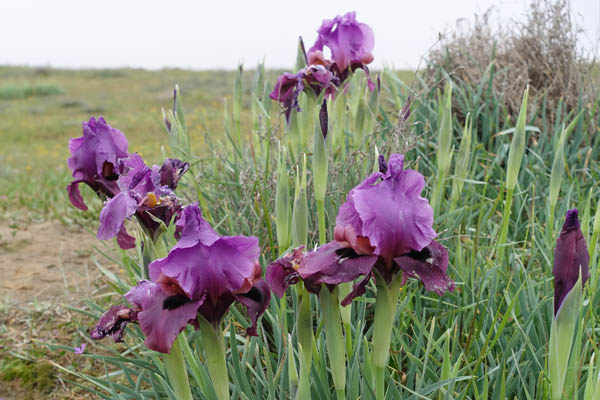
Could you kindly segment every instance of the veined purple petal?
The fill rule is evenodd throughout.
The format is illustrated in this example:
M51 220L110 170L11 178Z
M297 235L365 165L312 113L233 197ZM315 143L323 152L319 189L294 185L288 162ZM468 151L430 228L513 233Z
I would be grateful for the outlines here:
M309 59L315 59L314 53L318 51L322 51L325 46L331 50L333 60L337 65L340 71L346 70L351 63L358 63L367 64L373 61L374 35L372 30L367 24L356 22L355 12L348 12L342 17L338 15L332 20L324 20L321 26L318 30L318 36L315 43L308 53Z
M109 239L117 235L122 228L125 220L135 214L137 207L137 201L127 192L121 192L106 203L100 214L100 226L97 235L98 239L105 240Z
M342 247L338 242L334 241L328 243L305 255L303 266L298 270L307 288L312 289L318 293L320 289L321 284L332 285L337 285L343 282L349 282L353 281L360 276L369 274L378 259L377 255L359 255L353 249L346 247Z
M300 246L288 254L269 264L266 273L266 281L273 292L280 298L282 297L289 285L297 283L299 276L298 269L303 265L304 251L303 253L304 246Z
M581 273L582 287L589 278L589 255L585 239L580 228L577 209L572 209L566 212L566 218L559 237L557 241L554 253L554 265L553 269L555 293L554 300L554 310L556 316L564 299L574 286Z
M412 251L407 254L400 257L396 257L393 259L404 273L403 280L406 281L408 277L419 279L424 285L426 290L435 292L439 295L443 294L447 291L454 291L454 282L451 281L446 274L448 263L448 254L447 249L436 241L434 240L427 246L419 251Z
M143 310L138 313L139 324L146 337L144 344L150 349L164 353L169 353L171 347L177 336L186 325L195 321L198 309L205 299L191 300L183 295L170 296L163 292L156 283L148 281L141 281L124 296L131 302Z
M207 221L202 217L202 213L197 203L185 206L176 222L176 236L179 240L175 247L176 248L183 248L190 247L200 242L207 246L209 246L215 242L219 237Z
M131 322L137 322L137 310L128 307L123 305L112 306L108 311L103 314L98 323L90 332L90 337L95 340L101 339L109 335L116 342L121 342L123 337L123 332L127 324Z
M67 188L71 202L78 208L86 211L87 207L78 189L78 183L84 182L100 195L112 197L119 192L116 181L121 171L121 160L127 157L127 141L123 133L107 124L101 116L98 120L92 117L89 121L83 123L83 136L71 139L68 144L71 155L66 162L72 171L73 181Z
M120 189L124 191L135 188L148 172L149 168L139 154L134 153L122 161L123 172L120 176L118 182Z
M375 247L373 253L382 256L389 265L392 259L407 253L413 250L420 251L432 241L436 234L433 228L433 211L426 199L419 196L424 186L424 177L415 170L402 170L403 164L403 155L396 154L391 156L384 173L379 172L375 173L349 192L345 203L340 207L336 221L337 225L343 228L349 225L353 227L357 235L368 238L371 245Z
M205 246L201 241L190 247L174 247L167 257L152 262L149 266L150 278L156 280L161 273L176 280L189 298L195 299L200 298L206 294L211 302L216 304L219 297L225 293L233 293L244 292L248 290L257 273L258 258L260 250L258 246L258 239L254 237L236 236L232 237L221 237L209 246Z

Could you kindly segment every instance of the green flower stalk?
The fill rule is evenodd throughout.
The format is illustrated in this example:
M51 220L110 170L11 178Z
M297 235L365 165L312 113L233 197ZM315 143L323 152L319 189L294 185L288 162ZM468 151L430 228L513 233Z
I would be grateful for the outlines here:
M308 214L307 191L306 164L306 156L304 153L303 160L302 175L297 169L296 183L294 201L294 206L292 216L292 244L295 248L301 245L306 245L308 240Z
M218 400L227 400L230 398L229 393L229 384L228 373L226 363L225 345L223 332L220 326L215 326L209 322L204 317L199 316L198 320L200 329L202 336L203 345L206 357L206 363Z
M374 372L374 383L376 398L378 400L385 399L385 370L388 361L392 331L402 279L402 273L398 273L392 282L388 285L383 277L378 270L374 270L375 272L377 293L376 298L373 331L372 363Z
M548 366L551 385L551 392L552 400L557 400L564 399L564 388L570 386L570 382L566 382L574 339L576 326L580 316L580 311L582 307L582 292L581 275L575 285L566 297L563 302L560 312L556 314L552 321L549 345Z
M301 347L301 363L298 391L296 395L296 399L310 399L310 371L312 363L312 345L314 336L311 303L310 297L308 292L301 284L297 289L299 304L296 316L296 331L298 342ZM297 169L296 186L292 219L292 246L296 247L307 244L308 240L308 215L306 171L306 156L304 153L303 160L302 175Z
M185 336L182 332L174 342L169 353L163 356L163 360L166 372L174 392L177 399L186 400L191 400L193 399L189 383L186 364L182 351L180 341L186 340Z
M352 311L352 302L346 306L344 306L340 303L352 292L352 282L343 282L338 285L338 299L340 316L344 327L345 338L346 342L346 350L349 357L351 357L353 352L352 333L351 315Z
M325 215L325 198L328 174L328 161L325 136L327 132L323 132L319 125L314 129L313 150L313 178L314 192L317 206L319 234L319 243L324 244L327 240L326 236Z
M296 394L299 382L298 379L298 373L297 371L291 338L291 337L288 333L288 344L287 348L288 354L288 374L290 393L290 397L294 397Z
M300 94L299 98L299 103L302 111L298 114L301 119L300 151L304 152L308 150L311 138L314 132L317 119L318 110L317 105L317 99L313 93L308 92Z
M506 193L502 225L499 240L497 246L497 252L500 263L504 257L505 245L507 238L509 224L512 205L512 200L514 189L516 185L525 149L526 137L526 124L528 96L529 88L527 87L525 91L513 138L510 146L507 166Z
M321 307L326 334L327 352L329 359L337 399L341 400L346 398L345 394L346 376L346 357L344 345L345 343L341 323L340 310L338 302L338 287L332 293L326 286L322 286L321 290L318 296Z
M441 114L441 120L438 137L437 164L437 172L436 181L430 203L434 211L434 216L439 216L439 207L444 194L444 181L449 172L452 156L452 139L453 135L452 128L452 86L448 83L445 88L444 93L439 106Z
M298 343L300 347L301 359L300 377L298 387L298 391L295 398L301 400L310 399L310 372L312 364L312 344L314 339L313 324L310 294L303 285L299 285L297 291L299 299L299 305L296 317L296 331Z
M289 183L288 171L286 167L285 157L283 152L283 148L280 148L278 157L277 182L276 189L275 210L277 237L279 252L280 255L284 253L291 243L290 224L292 217L292 210L290 202Z
M331 142L335 150L339 149L343 155L345 151L345 140L346 118L346 95L343 91L338 93L334 100L329 102L330 108L329 114L332 120L331 129Z

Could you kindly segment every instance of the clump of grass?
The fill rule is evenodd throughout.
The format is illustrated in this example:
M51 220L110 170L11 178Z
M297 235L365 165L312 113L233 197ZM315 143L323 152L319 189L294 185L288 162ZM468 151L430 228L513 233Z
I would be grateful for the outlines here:
M56 373L54 368L49 364L42 362L38 362L26 361L18 358L8 357L0 363L0 379L7 382L18 380L21 386L28 390L34 390L45 393L51 392L56 383Z
M585 105L597 97L597 86L593 82L598 76L593 73L595 63L581 48L578 38L579 28L572 18L568 2L564 0L532 0L524 22L515 21L495 27L491 20L494 10L490 9L470 23L463 20L457 23L457 29L441 38L441 46L429 53L427 70L429 76L439 79L449 74L456 82L473 85L483 81L498 97L498 102L504 106L507 115L515 118L519 111L523 88L529 85L532 99L547 113L548 123L553 123L563 111L575 110L582 101ZM457 112L461 108L456 97L454 107ZM531 107L530 114L535 112L536 107Z
M55 84L45 83L32 85L30 84L19 85L15 84L11 84L0 86L0 99L4 100L21 99L35 96L42 97L60 94L64 94L64 90L59 86Z

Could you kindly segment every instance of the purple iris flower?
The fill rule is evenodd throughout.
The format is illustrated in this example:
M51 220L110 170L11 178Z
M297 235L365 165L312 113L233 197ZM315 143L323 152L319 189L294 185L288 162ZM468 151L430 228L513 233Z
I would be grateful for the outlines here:
M433 228L433 211L426 199L420 196L424 183L424 177L415 170L403 170L403 154L392 154L388 163L381 157L379 161L381 171L374 173L350 191L345 202L338 211L333 241L305 255L299 250L269 265L267 272L267 280L275 294L282 295L288 284L293 283L299 278L303 279L308 289L317 293L323 283L331 287L343 282L348 282L363 277L341 304L349 304L353 298L364 293L366 285L376 269L388 283L402 270L404 282L410 277L419 279L428 290L441 294L454 288L454 283L447 277L448 257L447 249L434 240L436 233Z
M79 184L84 183L88 185L101 197L113 197L120 191L116 181L122 172L122 160L128 157L128 141L122 132L112 127L101 117L97 120L93 117L88 121L82 123L83 129L83 136L69 140L69 148L71 155L67 161L69 167L72 171L73 180L67 187L70 200L75 207L85 211L87 207L79 191Z
M256 237L234 236L219 236L203 218L198 205L194 204L183 209L178 230L180 238L167 257L153 261L148 268L152 281L142 281L124 296L135 306L131 309L121 308L111 309L102 317L98 325L92 332L92 339L110 335L115 339L122 339L123 322L137 321L146 337L145 346L160 352L168 353L173 342L181 330L188 324L196 325L198 312L207 320L217 326L232 303L237 301L246 307L252 324L246 333L256 335L257 318L267 309L270 298L268 286L261 278L262 273L258 260L260 251ZM120 324L118 314L125 317ZM126 310L134 313L134 319Z
M285 73L279 76L273 90L270 95L270 98L280 103L284 110L287 120L289 121L291 110L294 109L301 112L298 102L298 97L302 91L310 88L313 94L318 97L324 90L328 97L333 96L340 81L331 71L321 65L311 65L294 74L290 73Z
M374 35L372 30L367 24L356 21L356 12L348 12L343 17L338 15L332 20L324 20L321 26L318 30L318 36L314 45L309 49L308 56L309 62L324 62L323 48L328 47L331 51L333 60L340 71L344 71L352 64L358 64L365 65L373 62Z
M290 73L285 73L278 78L274 89L270 96L273 100L278 101L282 106L288 121L292 109L300 110L298 106L298 95L309 86L317 97L324 91L327 97L335 96L338 86L342 83L357 69L363 69L368 77L369 73L367 65L373 61L372 51L374 46L374 37L372 29L366 24L356 21L355 12L349 12L342 17L338 15L332 20L324 20L318 31L318 38L306 56L308 66L294 74ZM324 47L328 47L332 54L332 60L326 59L323 52ZM374 90L374 84L369 77L367 81L370 90Z
M582 287L589 278L589 261L590 259L585 239L580 228L577 209L572 209L566 212L566 218L559 237L557 241L554 253L554 265L553 269L555 293L554 302L554 313L557 314L564 300L567 295L575 285L581 272Z
M168 225L175 214L179 212L181 208L179 201L173 192L182 174L186 172L189 167L187 163L173 159L167 159L161 167L155 166L149 168L138 154L133 154L128 158L122 161L123 167L123 172L118 181L121 192L117 194L107 202L100 214L100 225L97 237L105 241L117 235L117 241L121 248L126 249L135 247L135 239L125 231L124 221L134 215L151 237L155 240L160 232L160 220Z

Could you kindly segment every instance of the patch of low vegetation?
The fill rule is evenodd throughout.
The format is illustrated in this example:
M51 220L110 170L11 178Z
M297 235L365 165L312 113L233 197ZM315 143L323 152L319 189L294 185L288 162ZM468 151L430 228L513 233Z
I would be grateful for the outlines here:
M37 84L25 84L19 85L11 84L0 86L0 100L22 99L35 96L40 97L44 97L54 95L63 94L64 90L58 85L49 83L39 83Z
M504 110L504 115L514 120L518 113L524 87L529 85L533 105L529 111L539 123L543 119L551 126L556 120L560 121L566 113L591 103L597 98L599 77L593 55L584 52L579 41L580 29L574 20L567 0L533 0L524 20L517 18L506 24L494 23L495 9L490 9L482 15L476 15L474 21L462 20L447 34L442 35L440 45L430 52L427 61L427 74L432 81L441 80L448 77L461 88L473 87L480 89L477 98L455 97L453 110L464 121L465 116L463 112L465 101L476 101L483 106L485 97L494 96L499 107Z
M44 393L49 393L55 386L56 371L51 365L43 362L27 361L12 357L8 357L0 362L0 380L7 381L13 381L17 380L22 387L28 390L35 390Z

